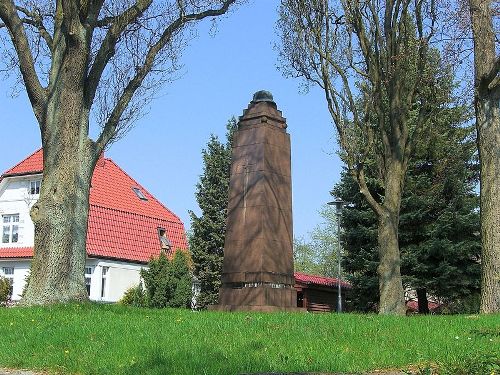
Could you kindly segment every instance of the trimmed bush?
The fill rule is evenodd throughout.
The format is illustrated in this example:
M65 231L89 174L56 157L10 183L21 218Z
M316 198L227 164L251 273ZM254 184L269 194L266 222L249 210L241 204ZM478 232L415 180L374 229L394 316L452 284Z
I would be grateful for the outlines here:
M0 303L5 303L10 299L11 295L11 289L12 287L10 279L0 276Z
M162 253L159 257L150 261L148 265L148 269L143 269L140 274L144 280L147 298L147 303L148 307L161 308L169 307L186 308L190 307L192 295L191 289L192 283L192 278L189 257L185 252L179 250L175 252L173 259L169 260L166 255Z
M146 296L141 283L137 285L130 288L126 291L124 295L119 302L120 304L133 306L138 307L146 307Z

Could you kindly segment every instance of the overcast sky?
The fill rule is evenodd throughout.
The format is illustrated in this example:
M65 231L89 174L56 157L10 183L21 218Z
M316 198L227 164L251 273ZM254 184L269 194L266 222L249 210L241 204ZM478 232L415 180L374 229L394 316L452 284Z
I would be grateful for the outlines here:
M151 104L149 111L124 138L112 145L105 155L114 161L183 220L187 230L190 225L188 210L199 212L194 196L196 184L202 171L201 149L205 147L211 133L224 137L226 122L233 116L240 116L251 100L254 92L264 89L271 91L278 106L287 120L288 131L291 135L294 225L294 237L306 236L321 219L318 213L321 206L330 200L329 191L340 176L341 163L335 153L336 143L334 132L322 92L314 88L306 94L300 93L300 80L285 79L277 69L277 53L273 47L276 40L275 25L279 0L250 0L218 22L218 33L210 35L211 22L205 22L197 28L199 36L189 44L181 60L184 65L181 78L165 87ZM2 130L0 140L0 171L6 170L41 146L41 142L37 124L24 91L16 98L10 97L12 81L4 80L0 88L0 121Z

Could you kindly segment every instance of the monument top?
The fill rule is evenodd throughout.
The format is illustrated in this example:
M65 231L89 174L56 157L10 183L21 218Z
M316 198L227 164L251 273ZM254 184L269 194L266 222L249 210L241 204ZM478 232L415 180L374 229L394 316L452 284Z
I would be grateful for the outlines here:
M262 102L270 102L274 103L273 94L272 96L271 92L264 90L260 90L253 95L253 99L252 101L253 103Z

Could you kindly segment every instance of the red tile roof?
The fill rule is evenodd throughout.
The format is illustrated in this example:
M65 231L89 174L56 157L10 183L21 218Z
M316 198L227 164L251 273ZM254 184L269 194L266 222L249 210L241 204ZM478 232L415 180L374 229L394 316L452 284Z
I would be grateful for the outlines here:
M16 175L42 173L43 169L43 149L41 148L5 172L2 176L3 177L14 175Z
M29 258L33 256L33 247L8 247L6 248L0 247L0 258Z
M321 276L312 275L299 272L294 273L296 283L305 284L309 285L312 284L321 286L334 287L338 286L338 278L333 278ZM341 281L340 283L342 288L351 288L351 284L345 281Z
M161 247L158 232L159 227L164 228L173 248L187 250L188 247L183 222L176 215L162 204L110 159L101 158L96 165L91 183L89 221L87 240L87 255L93 257L101 257L140 262L147 262L153 256L159 255ZM40 149L17 165L5 172L2 177L40 173L43 167L43 153ZM0 248L0 258L27 257L32 256L33 248ZM140 199L132 189L136 188L141 192L146 200Z

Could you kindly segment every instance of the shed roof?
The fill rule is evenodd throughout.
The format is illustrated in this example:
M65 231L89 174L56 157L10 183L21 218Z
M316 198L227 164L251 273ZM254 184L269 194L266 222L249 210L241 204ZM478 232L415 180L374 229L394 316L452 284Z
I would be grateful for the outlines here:
M299 283L307 285L314 285L330 287L338 286L338 279L336 278L327 277L307 274L300 272L295 272L294 274L296 283ZM340 284L342 288L351 288L351 284L345 281L341 280Z

